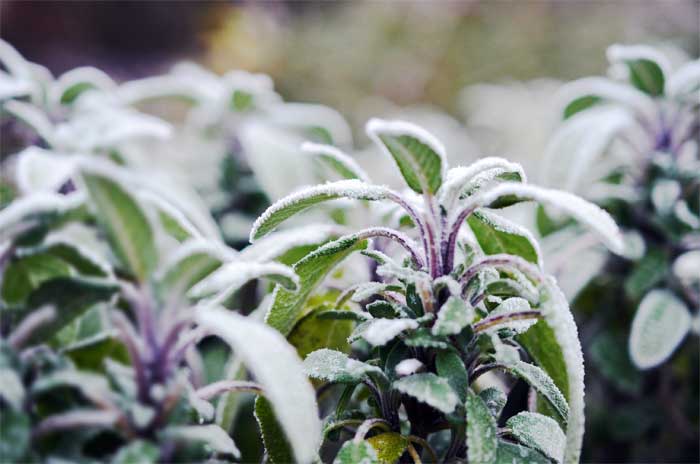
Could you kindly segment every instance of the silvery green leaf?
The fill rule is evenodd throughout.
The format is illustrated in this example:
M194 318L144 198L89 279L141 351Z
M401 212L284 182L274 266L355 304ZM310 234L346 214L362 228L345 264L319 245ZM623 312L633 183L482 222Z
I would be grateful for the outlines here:
M460 356L454 350L441 350L436 354L435 361L436 370L439 376L446 379L452 388L457 394L461 402L467 401L466 400L469 383L467 370Z
M137 463L142 464L154 464L158 462L160 453L159 447L150 442L142 440L134 440L127 445L121 447L112 460L110 464L133 464Z
M653 48L646 46L635 45L631 46L616 44L609 47L606 52L608 60L613 64L619 63L627 66L629 73L629 77L632 84L640 90L652 96L659 96L664 93L665 83L665 78L670 75L671 66L669 60L661 53Z
M503 440L499 440L498 444L496 464L514 464L522 462L525 462L529 464L551 464L551 460L537 451L515 443L511 443Z
M12 100L5 103L2 107L11 114L25 123L30 127L44 140L52 147L56 147L56 130L46 114L39 108L29 103L16 100Z
M321 438L321 424L318 418L318 410L314 390L305 375L303 365L296 352L279 332L261 323L222 309L207 309L201 308L196 315L196 320L202 327L225 340L242 360L258 383L262 385L267 400L271 403L275 415L286 435L298 462L310 462L315 458Z
M564 455L564 450L566 443L566 437L556 421L544 415L532 412L522 412L508 419L506 426L511 434L522 444L541 452L558 463L562 462Z
M37 192L56 192L75 173L76 165L73 158L67 155L61 154L35 146L30 146L17 155L16 179L19 190L25 194L29 194Z
M466 413L467 425L466 432L467 454L470 462L481 463L485 464L494 463L496 459L498 442L496 422L485 403L482 399L469 389L466 404Z
M697 102L697 90L700 89L700 61L692 61L685 64L675 71L666 81L666 92L669 96L680 99L688 95Z
M421 328L408 335L404 340L404 343L408 346L415 347L430 348L447 349L449 345L445 337L437 337L432 335L429 329Z
M377 367L350 358L345 354L337 351L326 349L322 349L313 352L308 355L304 361L304 371L309 377L330 382L358 382L365 378L367 374L372 372L381 374L381 369Z
M372 446L366 441L362 440L358 442L354 440L350 440L345 442L334 459L333 464L377 464L380 462L376 452Z
M150 278L158 262L158 254L152 228L143 210L133 197L129 194L125 186L101 172L83 170L83 179L88 189L90 201L101 225L106 233L113 247L115 253L124 267L132 273L141 281L145 281Z
M494 333L502 329L509 329L518 334L525 332L538 321L538 317L528 314L533 311L528 301L519 297L512 297L505 300L501 303L483 319L474 326L475 333Z
M524 170L519 164L510 162L502 158L494 157L486 157L480 159L466 167L460 166L448 170L445 181L440 190L440 202L445 205L450 205L467 192L471 192L496 179L527 182L527 180Z
M230 436L220 426L213 424L206 425L194 425L172 426L165 428L162 432L164 436L169 438L188 442L203 443L207 444L214 452L230 454L237 458L240 458L240 452Z
M307 209L312 206L326 201L346 198L360 200L379 200L386 199L391 192L386 187L370 185L355 179L350 179L314 186L289 195L270 206L256 221L250 234L251 243L273 231L277 226L291 217Z
M408 358L401 361L394 367L394 371L397 377L403 377L417 373L420 369L424 367L423 363L417 359L413 358Z
M657 212L663 215L669 213L672 209L677 200L681 194L681 186L677 181L669 179L663 179L654 183L651 189L651 195L652 203Z
M485 254L490 255L503 253L519 256L541 267L541 253L536 240L528 230L514 223L499 215L492 213L485 209L479 209L470 216L467 221L479 245Z
M616 82L610 79L598 77L588 77L579 79L562 86L558 96L562 109L572 101L583 96L594 96L599 98L604 101L616 103L631 109L635 112L651 119L655 113L655 103L652 97L639 90L624 83ZM575 116L577 117L586 114L590 110Z
M21 410L25 395L25 390L21 380L18 375L17 371L8 366L2 366L0 369L0 397L16 410Z
M337 264L353 252L363 249L367 246L367 241L358 239L355 235L349 235L325 244L306 256L294 265L294 270L299 278L299 289L295 293L278 286L273 295L274 301L265 319L267 324L278 330L284 335L288 335L302 314L306 300L309 296Z
M358 330L360 326L353 333L348 340L351 342L360 338L364 338L371 346L383 346L403 332L407 330L416 329L419 325L417 321L412 319L392 319L376 318L362 323L362 330Z
M361 167L356 163L354 159L347 155L337 148L331 145L318 144L310 142L305 142L301 147L302 151L309 154L314 155L320 159L344 179L358 179L364 182L369 182L369 177Z
M684 285L689 286L700 283L700 250L693 250L684 253L677 257L673 264L673 272Z
M222 263L232 257L228 251L220 244L201 239L191 239L182 244L168 257L158 271L157 276L162 284L171 291L178 292L185 292L220 267Z
M420 127L410 123L401 121L388 121L377 119L370 119L366 126L366 131L369 137L387 154L392 157L409 187L418 193L426 193L435 194L442 184L447 166L446 156L444 146L431 134Z
M531 185L510 182L500 184L481 195L479 203L483 205L488 205L502 196L511 195L518 197L524 200L531 200L550 205L561 210L592 230L611 251L618 254L624 252L624 246L619 229L608 213L597 206L575 195L562 191L538 187Z
M691 316L685 304L668 290L652 290L642 300L635 315L632 325L629 342L630 357L637 367L644 369L655 367L668 359L690 330Z
M147 191L141 191L138 195L139 201L149 209L153 211L154 218L153 223L158 224L161 230L166 234L172 237L179 242L183 242L188 239L193 238L201 238L203 235L187 217L184 213L163 197Z
M84 92L92 89L102 91L110 91L117 87L115 83L106 73L96 68L87 66L75 68L61 75L54 83L50 91L49 97L53 103L60 104L71 104Z
M506 365L506 366L513 374L523 379L552 405L564 422L568 421L569 409L567 401L558 388L547 373L537 366L523 361L517 361Z
M431 330L432 334L437 336L444 335L453 335L459 333L465 327L472 322L475 316L474 308L469 305L460 298L452 296L443 304L438 313L437 319Z
M202 298L216 294L213 301L220 303L224 301L250 280L261 278L267 278L279 284L287 290L292 292L296 291L299 285L299 278L291 268L276 262L264 263L258 263L234 260L221 266L206 277L194 285L188 293L192 298Z
M311 225L303 226L271 233L261 239L241 250L240 258L244 260L262 262L276 260L292 249L299 247L306 246L320 245L332 239L335 239L342 235L343 228L335 225L321 224L313 224Z
M274 408L264 397L258 396L255 400L254 412L255 418L258 424L264 448L267 454L268 459L274 464L283 464L295 462L294 455L292 448L286 435L275 414Z
M507 398L505 394L501 389L494 387L490 387L481 391L479 395L490 411L494 419L498 420L502 411L506 404Z
M10 231L25 221L30 221L54 215L60 215L67 214L80 208L85 202L85 194L78 192L68 195L40 192L16 199L11 204L0 211L0 235L3 239L8 238L5 234L11 235Z
M459 402L459 398L450 385L447 379L440 377L432 373L420 373L401 378L393 382L392 387L401 392L415 398L419 401L425 403L446 414L452 413Z

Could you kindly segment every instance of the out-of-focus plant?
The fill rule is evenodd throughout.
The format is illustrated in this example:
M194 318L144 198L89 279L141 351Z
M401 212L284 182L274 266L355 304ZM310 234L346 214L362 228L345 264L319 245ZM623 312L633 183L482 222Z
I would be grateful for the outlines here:
M656 457L670 459L674 454L683 459L697 459L697 430L698 364L697 341L683 341L698 333L700 304L700 159L698 155L700 134L700 61L688 61L675 67L667 56L651 47L614 45L608 49L610 77L588 77L566 85L561 91L563 123L553 137L544 161L550 181L597 202L612 214L627 236L626 258L611 256L573 304L583 319L583 331L589 358L604 380L593 391L603 388L604 395L596 394L592 402L612 429L619 429L622 420L636 422L631 430L610 432L621 440L638 442L626 455L633 459ZM548 235L568 225L540 209L536 216L541 235ZM573 256L591 240L581 235L562 248L567 256ZM592 434L591 458L606 456L606 451ZM608 413L613 404L630 406L610 421ZM654 414L648 406L651 394L659 400L660 410ZM673 451L668 450L664 436L683 444ZM614 404L613 390L625 400ZM659 368L643 375L640 371Z
M373 119L367 125L368 136L394 161L410 191L404 194L369 182L370 176L334 146L306 145L345 179L298 191L273 204L256 222L250 237L254 243L288 219L313 206L340 199L391 202L400 208L403 228L370 227L329 242L302 257L293 265L300 279L300 290L294 294L278 286L265 321L288 337L306 356L304 363L309 376L318 382L318 392L325 418L323 460L339 462L393 462L400 459L433 461L506 462L526 458L533 462L578 462L583 430L583 365L576 327L565 299L552 279L542 272L538 246L529 232L492 211L528 199L558 207L591 228L615 251L623 246L614 222L601 209L572 195L528 185L521 166L498 158L485 158L469 166L448 169L443 145L429 133L411 123ZM322 285L335 266L357 250L377 263L373 281L337 290ZM271 461L289 462L289 450L276 436L275 427L258 414ZM515 385L531 393L517 400Z
M122 154L125 144L143 144L146 137L169 137L170 125L128 107L110 79L91 68L73 71L57 79L35 80L34 65L23 60L9 45L0 42L3 66L3 109L33 129L37 143L4 160L3 168L13 165L6 180L15 194L0 212L0 405L1 411L0 460L6 463L58 459L76 462L88 460L123 462L188 462L241 457L212 404L221 394L252 392L265 398L269 416L274 417L298 462L310 462L315 458L321 431L314 394L296 352L280 334L252 317L245 317L228 310L235 292L251 279L266 278L294 292L299 279L289 266L269 261L290 250L282 247L267 251L266 259L257 259L254 253L240 254L224 245L208 212L194 207L132 166ZM214 335L230 345L239 375L206 383L200 341Z

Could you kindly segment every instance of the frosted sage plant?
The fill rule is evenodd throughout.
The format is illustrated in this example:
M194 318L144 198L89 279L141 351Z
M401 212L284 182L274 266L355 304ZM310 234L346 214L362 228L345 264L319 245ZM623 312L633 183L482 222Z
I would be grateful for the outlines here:
M563 179L565 188L578 192L608 210L624 230L628 240L626 259L610 256L607 263L575 301L574 308L581 315L592 365L603 375L606 398L596 398L595 404L600 404L600 425L612 424L605 405L614 391L624 394L627 414L637 425L618 439L639 442L644 434L675 430L667 438L683 442L675 451L682 460L697 458L697 417L693 403L698 394L697 340L682 350L683 339L698 332L700 301L700 162L698 141L700 134L700 61L691 61L675 66L667 56L651 47L614 45L608 49L611 78L589 77L569 83L562 90L561 98L564 121L551 141L546 161L550 179ZM663 440L651 438L629 457L633 459L657 457L670 460L667 448L656 450L652 444ZM547 235L567 225L540 210L537 216L541 234ZM652 412L646 407L650 395L656 395L667 413ZM671 396L665 391L676 382L696 386ZM644 376L635 370L655 369L670 359L675 366ZM574 248L586 241L586 237L572 242Z
M307 374L316 381L325 423L321 459L340 463L412 461L449 462L459 459L475 463L504 462L578 462L583 431L583 363L577 330L566 301L551 277L542 273L539 249L529 232L498 215L495 210L520 201L533 200L559 208L590 227L613 251L620 252L622 246L616 225L603 210L570 194L529 185L520 166L498 158L485 158L469 166L448 169L443 145L420 127L404 122L373 119L366 126L369 137L393 160L410 190L404 194L369 182L370 176L334 147L306 147L322 154L347 179L315 186L290 195L273 204L256 222L250 237L254 243L294 215L323 202L341 199L393 202L403 210L405 231L374 226L331 241L304 256L293 266L300 280L297 293L278 287L265 321L293 341L299 330L335 346L312 350L303 361ZM332 299L322 284L334 267L356 250L377 263L377 280L337 291ZM271 462L288 462L290 454L284 441L276 437L275 424L261 419L263 436ZM514 379L530 387L529 401L515 399ZM312 320L336 323L314 334ZM356 324L347 341L336 339L349 323Z

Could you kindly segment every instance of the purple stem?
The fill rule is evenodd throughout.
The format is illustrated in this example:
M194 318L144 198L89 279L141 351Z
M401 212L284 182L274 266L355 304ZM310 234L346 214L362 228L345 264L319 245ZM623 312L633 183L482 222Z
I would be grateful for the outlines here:
M459 213L456 220L452 223L445 253L447 258L445 264L445 272L448 273L451 271L454 263L456 243L459 232L465 220L474 212L477 207L469 204Z
M425 262L420 255L419 251L415 247L407 236L396 231L385 227L373 227L361 231L357 234L359 238L382 237L390 239L396 242L409 252L415 264L421 267L425 266Z

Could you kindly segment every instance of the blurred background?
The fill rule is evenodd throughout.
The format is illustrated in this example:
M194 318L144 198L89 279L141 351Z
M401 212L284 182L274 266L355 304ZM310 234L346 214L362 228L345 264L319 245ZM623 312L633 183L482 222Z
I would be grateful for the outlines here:
M555 123L551 97L562 81L606 72L605 48L614 43L645 43L663 48L672 59L697 58L700 51L700 0L425 1L421 2L358 1L335 2L75 1L0 1L0 35L28 59L48 67L56 75L81 65L98 66L119 81L166 73L175 62L192 60L220 74L235 68L270 75L284 101L317 103L333 107L349 120L359 147L364 145L361 128L370 115L410 114L442 139L457 161L490 154L506 155L524 164L531 178L537 179L537 163ZM590 385L587 394L587 430L584 457L585 462L698 462L698 385L668 387L664 395L676 395L692 421L671 411L671 421L658 428L653 421L659 407L651 400L631 408L609 409L599 396L615 404L619 394ZM587 359L587 379L597 378L596 363L614 366L613 375L643 382L619 352L606 360ZM641 388L633 395L644 401Z

